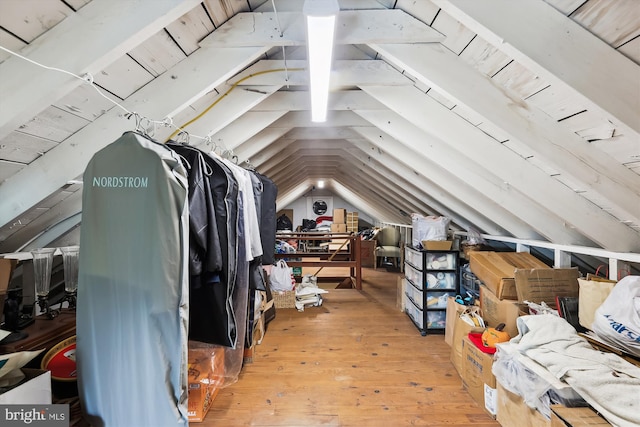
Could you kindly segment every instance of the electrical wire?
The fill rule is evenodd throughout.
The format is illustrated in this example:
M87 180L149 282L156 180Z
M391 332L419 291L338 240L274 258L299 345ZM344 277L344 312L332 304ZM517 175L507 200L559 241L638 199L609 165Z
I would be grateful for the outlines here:
M184 128L190 125L201 118L223 99L233 90L240 84L250 78L260 75L276 72L286 71L286 69L274 69L272 70L265 70L250 74L244 77L231 85L231 86L223 95L219 97L199 114L195 117L182 125L178 128ZM288 71L304 71L304 68L293 68ZM173 137L180 132L177 130L167 138L169 139L173 138Z
M66 70L55 67L48 66L33 60L11 50L0 45L0 49L27 62L47 70L59 72L73 77L89 84L102 97L125 112L125 118L129 119L134 118L135 120L136 131L142 132L150 136L145 126L149 127L159 125L176 128L171 118L168 117L161 121L148 119L148 118L128 109L102 92L95 82L92 74L87 72L81 76ZM210 137L202 137L195 135L186 135L208 141L210 141ZM183 129L177 128L177 133L184 132Z
M152 120L135 112L129 110L103 93L95 83L93 76L89 73L85 73L83 77L66 70L45 65L17 53L0 45L0 49L6 52L41 68L66 74L91 85L97 92L101 96L125 112L125 117L128 119L134 118L135 122L136 130L148 134L147 126L155 128L156 125L175 128L175 131L169 136L165 142L167 142L177 135L181 135L186 138L188 144L189 138L194 137L203 140L207 144L211 143L211 136L204 137L190 134L184 129L188 126L201 118L223 99L240 84L250 78L260 75L269 73L285 71L286 75L286 80L288 83L288 71L304 71L304 68L298 68L286 69L286 61L284 69L263 70L244 77L231 85L231 86L223 95L218 98L197 116L180 126L176 126L173 122L172 118L168 117L160 121L156 120Z

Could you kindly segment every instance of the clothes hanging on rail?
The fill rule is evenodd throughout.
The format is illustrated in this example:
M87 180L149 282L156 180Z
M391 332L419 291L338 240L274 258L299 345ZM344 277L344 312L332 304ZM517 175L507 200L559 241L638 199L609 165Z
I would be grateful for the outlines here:
M275 263L275 257L276 225L277 221L276 214L276 202L278 191L277 187L271 179L257 172L252 172L262 181L262 198L260 220L260 232L263 250L262 261L262 265L271 265Z
M238 219L237 204L237 181L223 162L194 147L170 141L166 145L184 158L189 176L189 202L191 236L207 235L205 242L195 239L190 242L190 251L207 260L216 260L214 264L206 263L201 270L193 270L190 279L190 321L189 338L193 340L235 348L237 341L237 322L232 303L232 295L235 284L237 242L227 237L238 233L234 230L230 232L229 224L234 225Z
M95 154L84 172L83 203L80 248L77 320L77 362L79 394L89 421L94 426L188 426L187 393L188 261L188 212L187 208L188 184L185 169L176 153L164 146L134 132L128 132Z

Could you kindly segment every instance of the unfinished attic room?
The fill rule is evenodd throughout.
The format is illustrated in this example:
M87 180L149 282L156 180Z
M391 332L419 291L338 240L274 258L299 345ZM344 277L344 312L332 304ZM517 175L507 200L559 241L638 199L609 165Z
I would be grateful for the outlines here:
M410 426L531 427L640 426L640 0L0 0L0 425L57 427Z

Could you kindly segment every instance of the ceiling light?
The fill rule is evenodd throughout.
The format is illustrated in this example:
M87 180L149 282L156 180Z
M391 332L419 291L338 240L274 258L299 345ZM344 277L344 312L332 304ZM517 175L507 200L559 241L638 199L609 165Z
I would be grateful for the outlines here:
M319 180L318 183L318 188L324 188L324 184L325 184L323 180Z
M325 122L327 113L328 97L335 24L335 20L339 9L337 0L305 0L303 11L307 21L308 60L309 60L312 122Z

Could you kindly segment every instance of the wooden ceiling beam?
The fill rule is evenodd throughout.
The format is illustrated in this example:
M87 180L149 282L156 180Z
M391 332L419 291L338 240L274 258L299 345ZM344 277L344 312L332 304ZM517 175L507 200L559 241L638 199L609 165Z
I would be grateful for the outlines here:
M337 14L334 44L399 43L418 43L439 42L445 39L443 35L400 9L381 10L342 10ZM283 46L307 46L305 18L301 12L261 12L257 13L238 13L223 25L224 31L216 31L201 41L200 46L212 47Z

